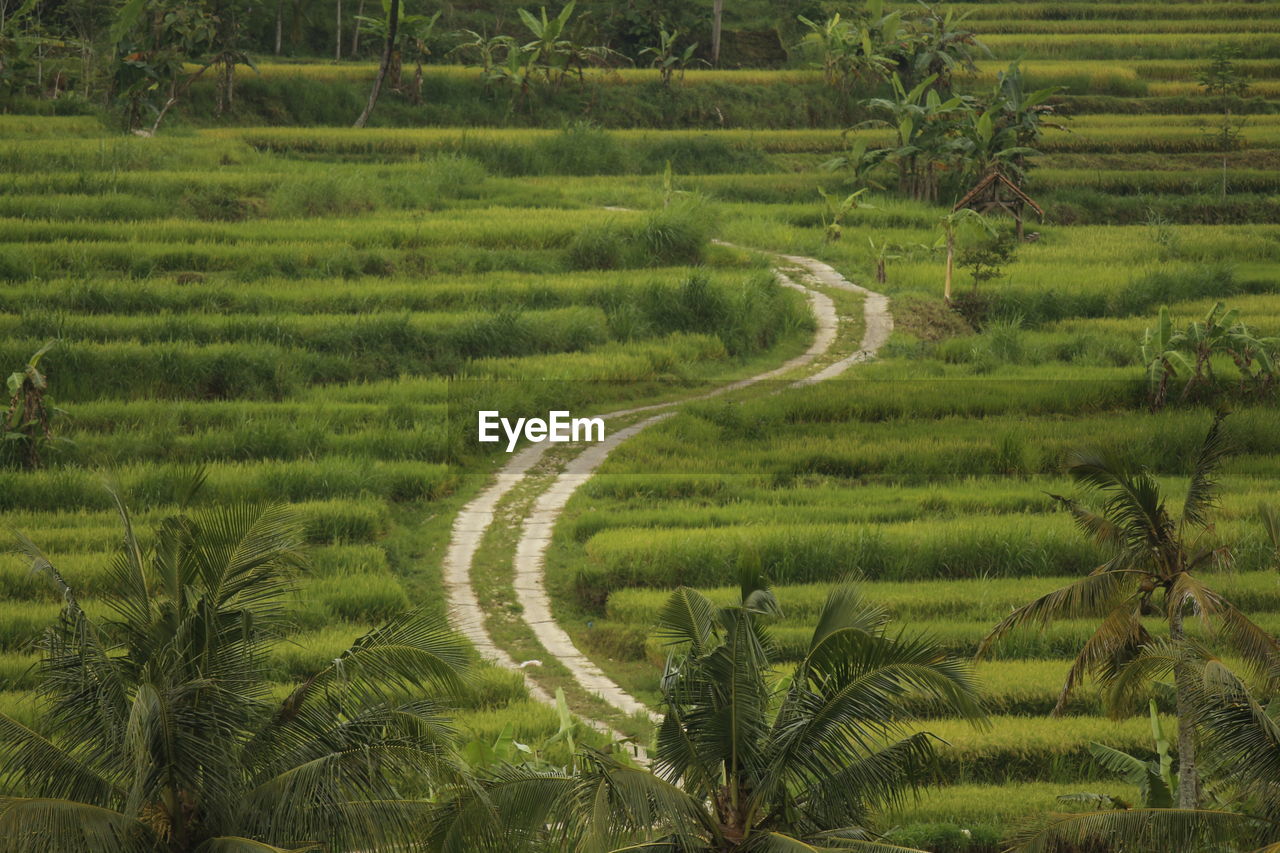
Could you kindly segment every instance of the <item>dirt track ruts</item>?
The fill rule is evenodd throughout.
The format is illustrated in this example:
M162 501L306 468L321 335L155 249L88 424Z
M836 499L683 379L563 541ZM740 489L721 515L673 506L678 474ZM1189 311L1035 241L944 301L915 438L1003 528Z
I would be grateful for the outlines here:
M589 479L611 451L638 432L669 417L677 406L690 401L706 399L782 376L817 360L836 343L839 316L830 298L794 280L782 267L803 270L803 276L829 287L863 294L864 331L858 351L793 384L809 384L837 377L853 365L872 359L891 333L893 325L887 297L849 282L829 265L808 257L768 253L783 262L774 270L783 284L806 293L817 325L813 343L804 353L769 371L680 400L620 410L602 415L607 420L650 412L656 413L607 435L606 440L588 446L569 461L548 489L538 496L523 523L514 558L514 587L525 621L548 653L564 665L587 693L596 694L625 714L652 712L605 675L595 663L577 649L569 635L554 620L542 570L554 525L572 494ZM444 561L444 584L451 622L485 658L523 673L532 697L552 703L551 695L505 651L495 644L485 628L485 616L471 582L471 568L476 553L502 499L526 477L551 446L545 443L528 446L512 456L488 486L457 513Z

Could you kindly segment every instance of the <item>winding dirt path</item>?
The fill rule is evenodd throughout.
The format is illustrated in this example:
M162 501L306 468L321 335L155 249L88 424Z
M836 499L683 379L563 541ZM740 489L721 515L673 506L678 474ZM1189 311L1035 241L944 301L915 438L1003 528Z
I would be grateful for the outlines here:
M588 480L614 449L639 432L671 416L677 406L691 401L708 399L779 377L814 362L830 350L837 338L839 317L831 298L807 285L818 284L863 295L864 330L859 350L792 384L809 384L839 376L851 366L872 359L894 328L887 297L849 282L832 267L813 258L768 253L780 262L774 272L783 285L806 293L817 327L813 342L805 352L772 370L676 401L615 411L601 416L608 420L650 412L655 413L608 435L604 441L589 446L570 460L548 489L538 496L522 525L514 559L514 589L522 606L523 618L546 651L566 667L585 691L599 696L622 713L653 715L650 710L609 678L592 660L582 653L554 619L543 571L554 525L571 496ZM545 443L530 446L515 454L499 471L493 483L462 508L456 517L444 562L444 588L453 626L471 641L483 657L523 673L531 696L546 703L554 699L495 642L485 629L485 616L471 582L471 568L477 551L501 500L529 474L551 446ZM789 272L798 269L797 282ZM717 240L718 245L740 248Z

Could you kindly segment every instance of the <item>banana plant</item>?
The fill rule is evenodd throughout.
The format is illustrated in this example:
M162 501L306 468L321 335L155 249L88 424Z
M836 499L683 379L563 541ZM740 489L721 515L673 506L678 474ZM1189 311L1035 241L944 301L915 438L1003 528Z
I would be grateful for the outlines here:
M846 86L851 69L849 60L853 53L854 34L852 25L841 17L837 12L824 21L816 22L800 14L798 21L808 30L799 45L818 58L825 82L833 86Z
M824 229L824 241L828 243L840 240L845 217L852 211L861 207L872 209L871 205L859 202L860 197L867 191L866 187L857 190L843 197L829 194L819 186L818 191L824 203L822 218Z
M848 92L856 83L877 81L888 76L897 65L902 47L902 12L896 11L885 14L882 0L873 0L867 4L863 13L855 19L844 19L838 12L820 23L800 15L797 19L807 31L799 46L811 55L816 56L826 82Z
M888 160L895 150L887 147L870 148L866 139L854 137L845 152L824 162L820 167L828 171L847 169L852 173L853 182L879 190L884 189L884 185L877 180L875 175L877 167Z
M1256 336L1239 318L1239 310L1226 308L1222 302L1216 302L1202 321L1194 321L1182 330L1174 330L1167 309L1162 307L1157 325L1146 330L1141 349L1150 387L1152 408L1157 409L1165 404L1169 381L1182 376L1187 377L1179 399L1185 400L1215 385L1214 359L1223 356L1231 358L1239 372L1239 387L1241 392L1265 393L1273 390L1279 379L1275 352L1280 349L1280 338Z
M903 258L903 247L898 244L883 240L878 243L868 236L868 241L875 266L875 281L880 284L887 283L887 262L893 260L899 260Z
M998 72L997 81L991 96L991 104L1000 111L1004 124L1014 130L1016 144L1020 146L1035 146L1045 127L1067 131L1066 125L1051 120L1056 114L1056 109L1049 101L1051 97L1066 90L1064 86L1052 86L1028 92L1020 63L1015 61L1004 71Z
M1147 376L1150 404L1153 409L1161 409L1167 398L1169 382L1179 375L1189 375L1192 371L1191 364L1180 350L1181 336L1173 330L1169 311L1166 306L1161 308L1156 326L1146 328L1141 346L1141 353Z
M469 61L473 58L480 67L483 75L487 80L494 66L500 63L501 59L505 55L512 40L508 37L499 35L491 37L469 29L463 29L457 34L462 40L448 52L447 56L458 58L464 64L473 64Z
M566 767L563 762L556 764L549 758L549 752L555 747L563 747L563 755L568 756L570 771L579 758L579 741L585 725L571 714L562 688L557 688L555 698L558 726L557 731L531 746L516 739L513 726L509 721L492 741L476 738L465 744L460 751L461 760L474 772L486 771L493 772L505 767L518 767L537 772L563 771ZM617 756L619 763L631 765L624 751L619 750Z
M533 39L522 46L523 50L531 53L536 70L548 81L562 77L568 70L568 55L571 50L571 43L564 35L575 8L576 2L569 2L555 17L549 18L545 7L541 8L538 17L523 8L518 10L519 16Z
M911 54L912 73L918 79L928 77L934 90L950 94L952 77L958 71L973 71L977 68L975 59L978 54L990 56L990 50L963 24L970 15L969 11L957 14L952 8L941 14L933 7L925 5L925 11L916 24Z
M685 71L691 64L702 61L694 58L697 47L696 41L681 49L678 44L681 33L678 29L668 30L660 24L658 45L644 48L640 51L640 56L651 56L650 66L658 70L663 87L669 87L675 73L678 72L682 80Z
M1157 757L1151 760L1145 760L1097 742L1090 742L1088 749L1095 762L1105 769L1120 776L1124 782L1139 788L1141 801L1136 807L1155 809L1171 809L1177 801L1178 782L1173 767L1171 742L1159 718L1156 703L1153 698L1149 703L1150 724ZM1095 793L1078 793L1058 796L1058 801L1066 803L1082 803L1105 809L1130 809L1135 805L1110 795Z
M533 51L527 49L511 40L505 40L507 50L501 61L491 66L485 76L486 82L495 82L514 90L521 96L526 95L536 75L536 57Z
M956 144L951 134L950 119L954 113L967 107L964 98L952 97L944 101L932 86L937 79L936 75L930 75L908 90L899 74L891 78L892 98L870 98L866 103L871 110L881 112L885 117L863 122L855 128L880 127L891 129L895 135L895 144L882 155L883 159L897 164L899 172L899 190L917 200L937 201L939 188L938 184L939 168L955 156Z
M434 35L435 27L441 15L439 10L432 15L418 14L404 15L401 20L401 32L415 62L413 98L415 103L421 103L423 84L423 68L426 58L431 55L430 43Z
M17 91L30 82L29 72L34 64L33 57L40 46L47 41L32 31L25 22L33 14L38 0L24 0L0 25L0 85L11 91Z
M51 340L34 353L23 368L10 374L6 384L10 397L3 421L3 432L0 436L6 444L16 447L18 458L23 466L31 471L42 466L42 449L53 445L58 440L53 436L52 423L54 418L63 412L51 406L46 396L49 384L47 377L40 369L40 361L57 343Z
M968 113L961 125L957 146L963 154L962 159L965 173L972 179L982 178L994 167L1002 167L1020 182L1025 158L1037 154L1036 149L1018 144L1016 130L1012 127L1001 125L994 109L988 109L981 112L973 111Z

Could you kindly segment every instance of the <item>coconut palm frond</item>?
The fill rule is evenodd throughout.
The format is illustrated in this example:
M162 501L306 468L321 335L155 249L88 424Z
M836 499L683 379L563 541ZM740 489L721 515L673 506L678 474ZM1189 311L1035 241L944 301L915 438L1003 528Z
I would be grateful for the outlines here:
M1125 715L1148 700L1151 683L1171 676L1177 666L1186 662L1189 657L1202 657L1204 652L1188 643L1175 644L1161 638L1151 638L1125 666L1119 670L1106 686L1104 693L1104 706L1116 717Z
M1004 636L1017 629L1032 626L1045 627L1056 620L1105 616L1115 610L1117 603L1129 597L1139 583L1135 575L1126 573L1098 571L1049 593L1017 609L998 623L979 644L976 658L985 657Z
M1280 677L1280 643L1275 636L1255 623L1237 608L1224 600L1220 599L1216 615L1218 622L1217 638L1227 647L1240 656L1246 665L1254 674L1274 679Z
M874 809L884 810L905 802L913 793L936 777L938 739L927 733L919 732L860 756L849 756L843 766L823 778L808 778L809 792L798 804L808 823L815 826L863 825Z
M715 608L705 596L693 589L681 587L671 594L660 610L658 620L658 635L671 644L689 644L693 654L702 654L711 638L714 627Z
M1273 506L1261 502L1258 508L1259 516L1268 542L1272 551L1273 561L1280 567L1280 512Z
M500 766L476 779L461 778L442 792L441 801L422 828L422 838L431 849L451 853L501 853L508 851L528 849L530 840L542 837L553 825L562 839L565 822L559 817L566 809L577 781L572 773L563 771L544 771L522 766Z
M412 609L367 632L333 660L330 665L315 673L298 686L283 702L280 709L281 719L287 721L316 693L334 689L376 694L407 685L428 686L455 693L462 687L462 674L469 662L468 647L465 641L451 629L443 617Z
M1070 513L1077 525L1088 537L1101 546L1112 548L1121 548L1125 542L1125 530L1105 516L1084 506L1072 498L1052 493L1045 493L1052 499Z
M1258 813L1280 820L1280 795L1275 782L1280 778L1280 723L1250 695L1244 684L1222 665L1206 669L1197 692L1197 721L1203 729L1212 765L1221 769L1241 792L1254 801Z
M288 848L278 847L262 842L242 837L224 836L209 839L203 843L196 849L195 853L310 853L324 849L318 844Z
M1112 848L1139 850L1193 850L1209 843L1225 843L1274 834L1280 827L1249 816L1227 811L1178 809L1130 809L1098 811L1071 815L1053 815L1047 825L1026 831L1015 840L1010 849L1019 853L1052 853L1064 848L1086 849L1100 845Z
M834 853L838 851L861 851L861 853L926 853L917 849L894 844L878 839L875 835L860 827L849 827L836 830L805 836L804 841L820 851Z
M1086 488L1100 493L1105 499L1100 513L1117 529L1116 536L1124 543L1124 547L1135 552L1141 552L1166 545L1173 532L1173 525L1167 513L1158 483L1149 472L1112 450L1081 450L1070 455L1067 467L1068 474Z
M108 808L66 799L3 797L0 801L0 838L6 853L47 853L52 850L92 853L150 853L156 841L149 828L135 819Z
M1142 623L1140 603L1131 599L1123 603L1104 618L1072 663L1052 713L1056 715L1062 714L1073 690L1086 676L1091 675L1104 685L1108 684L1133 660L1138 656L1142 648L1152 640Z
M29 791L46 798L63 798L84 802L103 802L118 798L123 792L117 782L86 762L83 757L74 754L32 729L5 715L0 715L0 777L21 778Z
M829 592L819 616L808 650L807 657L814 658L820 654L824 643L830 638L847 631L853 631L865 634L879 633L889 621L889 612L883 607L869 602L854 584L840 584Z
M1220 411L1215 417L1198 451L1183 508L1182 518L1185 523L1200 526L1208 524L1208 513L1217 505L1218 473L1223 462L1230 450L1223 424L1228 413Z

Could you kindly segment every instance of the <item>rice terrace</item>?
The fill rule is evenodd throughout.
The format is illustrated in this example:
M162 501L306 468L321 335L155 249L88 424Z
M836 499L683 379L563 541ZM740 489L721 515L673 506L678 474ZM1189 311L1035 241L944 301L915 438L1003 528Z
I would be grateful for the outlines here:
M919 851L930 853L1242 853L1280 850L1280 7L1276 0L851 0L579 0L562 5L503 0L0 0L0 528L0 853L429 853Z

